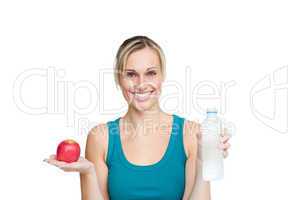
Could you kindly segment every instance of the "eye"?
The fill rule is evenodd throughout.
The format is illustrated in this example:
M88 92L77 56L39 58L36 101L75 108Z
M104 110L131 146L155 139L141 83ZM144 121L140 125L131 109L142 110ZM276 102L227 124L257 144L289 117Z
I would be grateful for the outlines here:
M158 73L157 72L153 70L148 72L147 71L147 75L154 76Z
M130 78L135 77L136 77L136 73L134 72L126 72L126 76Z

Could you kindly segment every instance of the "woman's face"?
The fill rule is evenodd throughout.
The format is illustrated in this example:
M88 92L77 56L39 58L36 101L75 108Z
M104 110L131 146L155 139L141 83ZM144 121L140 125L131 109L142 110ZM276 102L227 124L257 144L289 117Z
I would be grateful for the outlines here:
M122 90L123 95L130 106L132 106L136 109L141 111L150 110L153 106L158 105L159 96L161 92L161 87L163 80L159 56L155 50L146 47L146 48L137 51L130 54L124 67L123 71L120 76L120 86Z

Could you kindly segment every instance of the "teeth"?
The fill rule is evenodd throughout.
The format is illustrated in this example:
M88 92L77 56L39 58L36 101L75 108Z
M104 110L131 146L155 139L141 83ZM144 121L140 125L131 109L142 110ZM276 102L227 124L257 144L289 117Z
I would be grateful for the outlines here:
M147 96L151 93L149 92L145 92L147 93L135 93L135 95L142 98Z
M134 97L136 100L141 102L146 101L151 98L151 93L154 91L150 91L141 93L136 92L132 93L134 96Z

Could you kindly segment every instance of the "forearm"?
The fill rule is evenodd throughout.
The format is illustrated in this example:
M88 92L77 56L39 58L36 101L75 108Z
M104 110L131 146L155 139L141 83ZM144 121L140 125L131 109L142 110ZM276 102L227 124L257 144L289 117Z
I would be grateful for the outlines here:
M80 173L80 177L81 195L81 199L84 200L104 200L103 196L101 194L98 183L96 173L94 166L90 171L90 172L83 174Z
M190 198L190 200L200 200L198 199L205 200L209 200L211 199L210 190L210 183L205 181L197 180L195 184L195 186Z
M211 198L210 186L210 182L206 181L203 180L202 175L202 169L200 161L198 161L197 166L197 172L196 176L195 183L193 190L190 197L190 200L200 200L198 199L205 200L210 200Z

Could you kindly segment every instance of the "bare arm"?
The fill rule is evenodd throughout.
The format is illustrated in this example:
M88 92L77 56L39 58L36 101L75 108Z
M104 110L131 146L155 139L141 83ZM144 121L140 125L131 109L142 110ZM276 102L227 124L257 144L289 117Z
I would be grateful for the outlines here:
M95 169L95 167L93 167L93 169L87 174L80 174L80 180L81 192L81 196L82 200L104 200L103 196L101 194L98 185L97 177Z
M184 195L183 200L210 200L210 182L203 182L201 172L202 171L201 167L200 150L200 138L201 140L200 124L190 121L186 120L185 124L184 133L184 143L186 151L187 156L186 169L186 183Z
M85 155L86 159L93 163L93 167L89 173L80 173L80 180L81 192L82 200L109 200L109 196L107 190L107 180L108 170L107 166L105 162L105 158L107 146L107 130L105 124L101 124L93 128L89 133L87 139Z
M198 158L197 163L197 174L195 182L195 185L191 195L190 200L197 200L201 199L206 200L210 200L211 198L210 186L210 182L206 181L205 182L202 178L201 170L202 172L201 166L201 162Z

